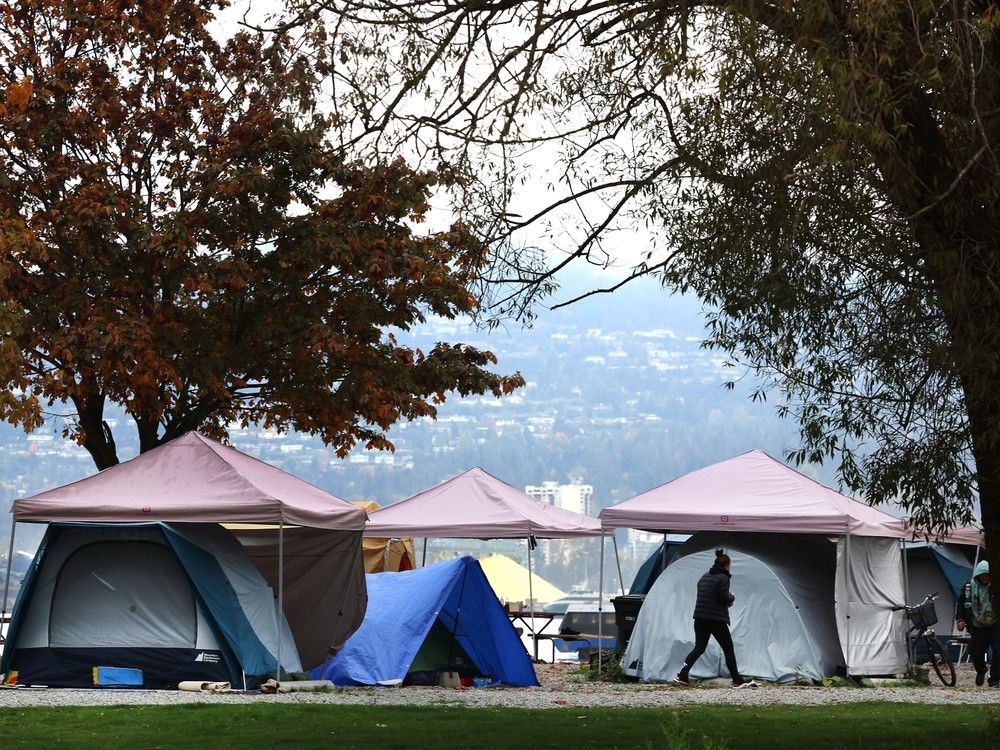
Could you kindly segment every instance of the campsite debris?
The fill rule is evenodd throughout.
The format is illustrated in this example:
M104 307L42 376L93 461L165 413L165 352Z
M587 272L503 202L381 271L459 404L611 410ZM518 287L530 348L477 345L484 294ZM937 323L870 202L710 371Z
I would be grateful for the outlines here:
M231 683L227 682L216 682L192 680L193 681L181 681L178 685L178 689L182 691L193 692L226 693L231 692Z
M300 692L318 692L328 690L333 690L334 684L328 680L301 680L283 681L279 684L276 680L272 678L261 684L260 692L266 694Z

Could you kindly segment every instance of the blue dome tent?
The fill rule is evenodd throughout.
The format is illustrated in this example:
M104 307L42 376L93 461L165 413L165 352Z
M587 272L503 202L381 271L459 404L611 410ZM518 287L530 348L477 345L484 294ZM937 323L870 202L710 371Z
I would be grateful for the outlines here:
M363 623L335 656L310 673L315 679L328 679L337 685L370 685L400 681L418 671L449 670L459 666L499 684L514 686L538 686L530 659L476 560L465 556L415 570L367 575L368 606Z

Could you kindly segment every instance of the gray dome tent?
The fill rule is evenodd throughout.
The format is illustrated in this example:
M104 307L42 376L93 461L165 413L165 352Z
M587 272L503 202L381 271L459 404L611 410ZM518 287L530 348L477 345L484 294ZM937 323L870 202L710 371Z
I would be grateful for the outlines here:
M692 616L698 579L712 566L716 546L725 546L733 561L732 589L737 598L730 612L738 662L742 673L777 682L789 682L803 677L816 680L844 669L844 660L837 633L834 604L835 545L821 536L788 537L772 534L743 534L726 539L724 534L696 534L679 549L680 556L660 575L645 599L623 659L626 674L651 682L668 681L678 672L694 641ZM721 650L714 642L690 672L693 678L704 679L727 675Z

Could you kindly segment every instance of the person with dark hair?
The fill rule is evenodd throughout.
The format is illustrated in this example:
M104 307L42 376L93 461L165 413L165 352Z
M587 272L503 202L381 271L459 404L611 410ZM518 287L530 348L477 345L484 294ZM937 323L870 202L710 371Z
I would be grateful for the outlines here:
M672 681L679 685L690 685L689 676L690 669L707 648L710 637L714 637L722 649L734 688L758 687L759 683L744 678L739 673L732 639L729 628L730 621L729 610L736 598L730 590L731 568L731 559L722 548L716 550L715 562L710 570L699 579L697 586L697 596L694 614L695 646L687 656L681 670Z

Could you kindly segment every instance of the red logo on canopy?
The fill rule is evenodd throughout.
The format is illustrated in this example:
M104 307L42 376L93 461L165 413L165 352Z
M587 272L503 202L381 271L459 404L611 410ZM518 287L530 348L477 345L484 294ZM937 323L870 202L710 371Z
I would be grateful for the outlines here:
M142 512L145 513L150 513L151 511L151 507L147 506L145 506L142 508Z
M723 523L729 523L730 519L728 515L723 515L721 516L720 517L720 522Z

